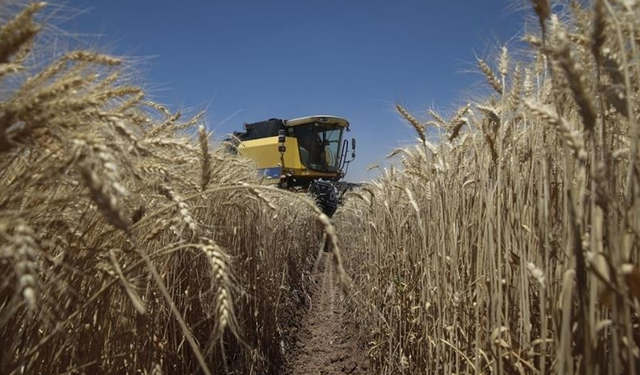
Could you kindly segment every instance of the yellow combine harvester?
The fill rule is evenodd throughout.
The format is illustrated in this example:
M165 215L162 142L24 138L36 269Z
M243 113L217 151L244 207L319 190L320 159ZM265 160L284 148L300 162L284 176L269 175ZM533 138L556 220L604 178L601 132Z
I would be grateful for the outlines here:
M250 158L255 162L259 173L264 176L266 182L287 189L308 191L314 195L320 208L330 217L335 211L339 203L340 192L352 185L347 183L338 183L346 174L349 163L355 159L355 138L351 140L351 158L347 160L349 152L349 142L343 139L344 130L349 131L349 121L339 117L321 115L298 118L289 120L276 119L244 124L244 132L234 132L232 142L240 155Z

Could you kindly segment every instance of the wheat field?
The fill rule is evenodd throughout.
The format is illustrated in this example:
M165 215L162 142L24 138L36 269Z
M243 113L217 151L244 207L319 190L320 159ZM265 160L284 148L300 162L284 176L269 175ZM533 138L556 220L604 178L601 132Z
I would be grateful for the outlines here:
M388 155L396 162L377 178L349 194L331 221L316 208L311 197L262 185L251 162L238 158L212 142L203 113L187 115L152 101L133 80L128 59L88 50L48 51L43 43L56 30L47 27L47 4L8 5L0 1L0 363L0 374L140 373L145 374L282 374L295 338L291 323L309 307L311 277L324 250L330 250L333 270L349 306L347 317L357 326L359 343L375 374L636 374L640 365L640 277L638 240L640 235L639 101L640 87L640 3L630 0L570 1L559 15L547 0L528 2L537 18L523 50L502 46L494 59L477 59L477 69L485 75L490 94L470 102L448 117L431 110L424 119L397 104L397 113L417 131L416 143Z
M610 374L637 374L639 362L640 272L638 265L638 237L640 233L640 177L638 165L640 58L640 21L638 2L598 0L588 7L572 1L566 14L552 14L547 1L531 1L542 29L540 35L527 35L528 48L516 60L505 45L495 62L476 61L493 93L481 100L468 103L448 119L432 110L428 120L420 121L398 104L397 112L418 131L418 144L395 151L390 157L399 158L400 166L385 169L381 178L354 194L339 214L339 237L356 247L345 253L345 266L354 273L355 312L362 334L368 338L370 356L377 373Z
M282 365L281 342L287 342L287 320L305 300L305 279L314 260L321 232L333 229L307 197L262 187L250 163L231 156L222 147L214 150L200 114L187 118L147 99L142 89L129 83L125 60L88 51L69 51L45 64L30 52L38 48L38 12L46 12L44 3L32 3L7 19L0 30L0 343L0 374L109 373L217 373L233 371L241 373L276 372Z

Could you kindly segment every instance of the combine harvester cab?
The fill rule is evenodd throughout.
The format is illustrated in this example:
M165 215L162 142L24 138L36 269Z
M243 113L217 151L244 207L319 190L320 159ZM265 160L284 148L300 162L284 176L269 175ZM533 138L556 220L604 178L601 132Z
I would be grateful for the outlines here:
M355 158L355 139L351 139L351 154L348 160L349 142L343 138L345 130L349 132L349 122L341 117L320 115L287 120L277 119L245 124L244 132L234 132L234 143L239 154L253 160L256 164L259 174L265 178L266 183L279 186L280 188L298 191L308 191L315 197L318 205L325 214L332 216L339 204L342 184L335 184L345 176L350 162Z

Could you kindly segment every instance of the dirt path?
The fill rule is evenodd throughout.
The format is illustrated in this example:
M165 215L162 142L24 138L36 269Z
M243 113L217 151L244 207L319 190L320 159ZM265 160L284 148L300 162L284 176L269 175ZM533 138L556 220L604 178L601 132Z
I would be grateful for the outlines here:
M364 374L368 373L364 354L357 344L357 339L350 328L344 316L345 309L344 302L331 265L331 255L324 253L323 265L316 276L316 284L313 291L311 308L303 319L296 346L290 357L287 375L304 375Z

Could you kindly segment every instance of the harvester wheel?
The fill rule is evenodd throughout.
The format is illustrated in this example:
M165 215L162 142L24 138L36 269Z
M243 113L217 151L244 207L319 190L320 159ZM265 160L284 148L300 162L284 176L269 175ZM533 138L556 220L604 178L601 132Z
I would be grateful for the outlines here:
M309 187L309 192L314 196L318 206L327 216L331 217L337 209L339 203L338 190L332 182L316 180L317 181L312 181Z

